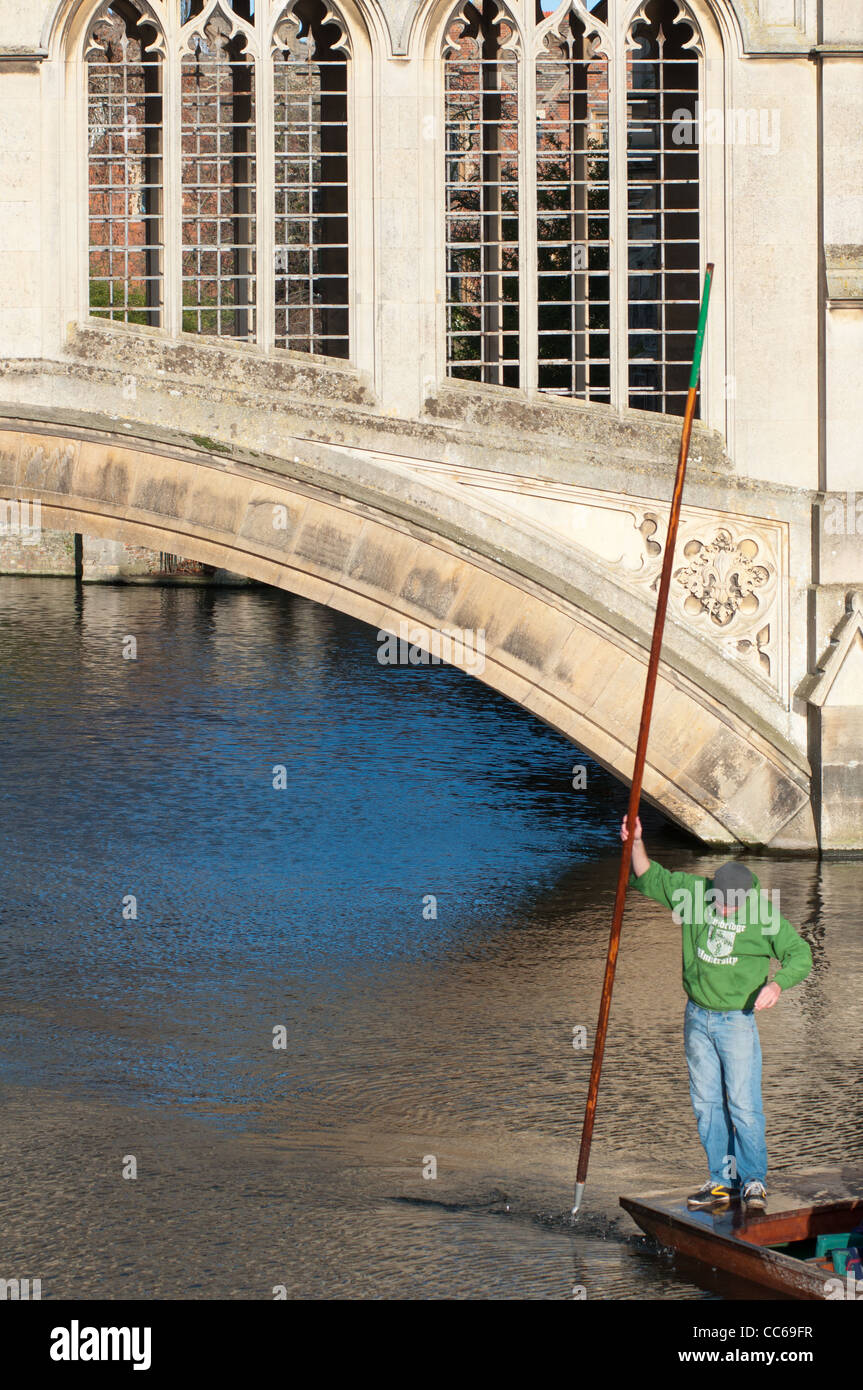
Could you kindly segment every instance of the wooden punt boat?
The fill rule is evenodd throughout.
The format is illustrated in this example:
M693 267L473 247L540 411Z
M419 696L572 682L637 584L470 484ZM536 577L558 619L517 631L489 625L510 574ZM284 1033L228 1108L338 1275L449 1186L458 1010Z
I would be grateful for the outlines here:
M863 1219L863 1198L820 1204L778 1213L749 1214L736 1205L719 1214L688 1210L685 1201L658 1201L621 1197L619 1203L645 1232L684 1257L690 1268L700 1267L707 1272L719 1271L764 1290L767 1297L817 1300L836 1295L836 1280L845 1288L846 1278L805 1261L814 1257L817 1235L836 1235L854 1229Z

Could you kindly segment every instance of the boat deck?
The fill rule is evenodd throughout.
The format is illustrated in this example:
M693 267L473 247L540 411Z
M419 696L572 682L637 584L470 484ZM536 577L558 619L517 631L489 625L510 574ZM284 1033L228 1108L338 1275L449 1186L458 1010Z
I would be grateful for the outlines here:
M747 1214L738 1204L718 1214L687 1209L685 1198L619 1198L620 1204L644 1231L694 1264L711 1271L719 1270L785 1298L824 1299L834 1292L837 1275L805 1262L813 1253L816 1236L836 1234L853 1229L863 1218L863 1200L857 1199L815 1205L774 1213Z

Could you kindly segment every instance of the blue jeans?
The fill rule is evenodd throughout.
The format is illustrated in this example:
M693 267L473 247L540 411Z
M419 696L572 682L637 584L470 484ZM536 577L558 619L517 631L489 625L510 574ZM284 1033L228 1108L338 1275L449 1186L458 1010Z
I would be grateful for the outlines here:
M689 1000L686 1007L684 1035L692 1104L697 1121L699 1136L706 1153L711 1181L737 1187L754 1180L766 1183L767 1161L764 1118L761 1096L761 1048L753 1011L718 1012L704 1009Z

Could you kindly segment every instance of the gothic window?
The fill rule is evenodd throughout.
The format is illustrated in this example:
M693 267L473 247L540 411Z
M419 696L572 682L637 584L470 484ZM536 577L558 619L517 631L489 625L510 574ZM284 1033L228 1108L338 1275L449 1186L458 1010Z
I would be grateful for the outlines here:
M149 15L128 0L118 0L102 8L91 28L87 57L88 208L88 260L89 304L91 315L121 322L158 326L162 316L162 67L158 31Z
M700 80L698 31L682 0L566 0L549 15L536 0L536 386L542 391L673 414L683 414L698 312L700 269L700 177L696 111Z
M89 313L121 321L341 358L349 357L349 221L348 188L349 35L337 9L323 0L112 0L99 8L87 26L86 58L89 147Z
M497 0L467 0L454 12L446 28L444 40L445 94L445 162L447 289L447 368L452 376L502 385L519 386L519 151L518 66L514 50L515 24Z
M681 415L684 409L698 310L701 263L701 164L698 113L703 74L701 33L684 0L532 0L521 32L500 0L462 4L445 25L444 41L447 342L447 374L600 403ZM518 168L518 145L526 156Z

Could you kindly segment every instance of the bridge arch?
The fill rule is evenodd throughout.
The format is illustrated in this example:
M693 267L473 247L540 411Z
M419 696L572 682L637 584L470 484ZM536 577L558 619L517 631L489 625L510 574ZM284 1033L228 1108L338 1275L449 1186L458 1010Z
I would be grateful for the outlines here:
M0 429L0 486L7 495L41 502L43 527L121 540L220 566L313 600L424 647L439 633L453 633L452 662L542 719L624 781L631 775L648 652L636 634L615 624L590 597L576 558L566 557L573 583L564 588L537 564L509 563L487 515L468 516L463 500L442 490L434 497L405 471L389 494L356 471L354 481L306 460L238 459L212 440L198 439L187 445L113 435L98 429L6 420ZM782 844L782 829L804 812L809 800L809 771L690 677L663 661L660 671L644 787L646 798L679 824L708 843ZM483 640L459 648L458 636L479 633Z

